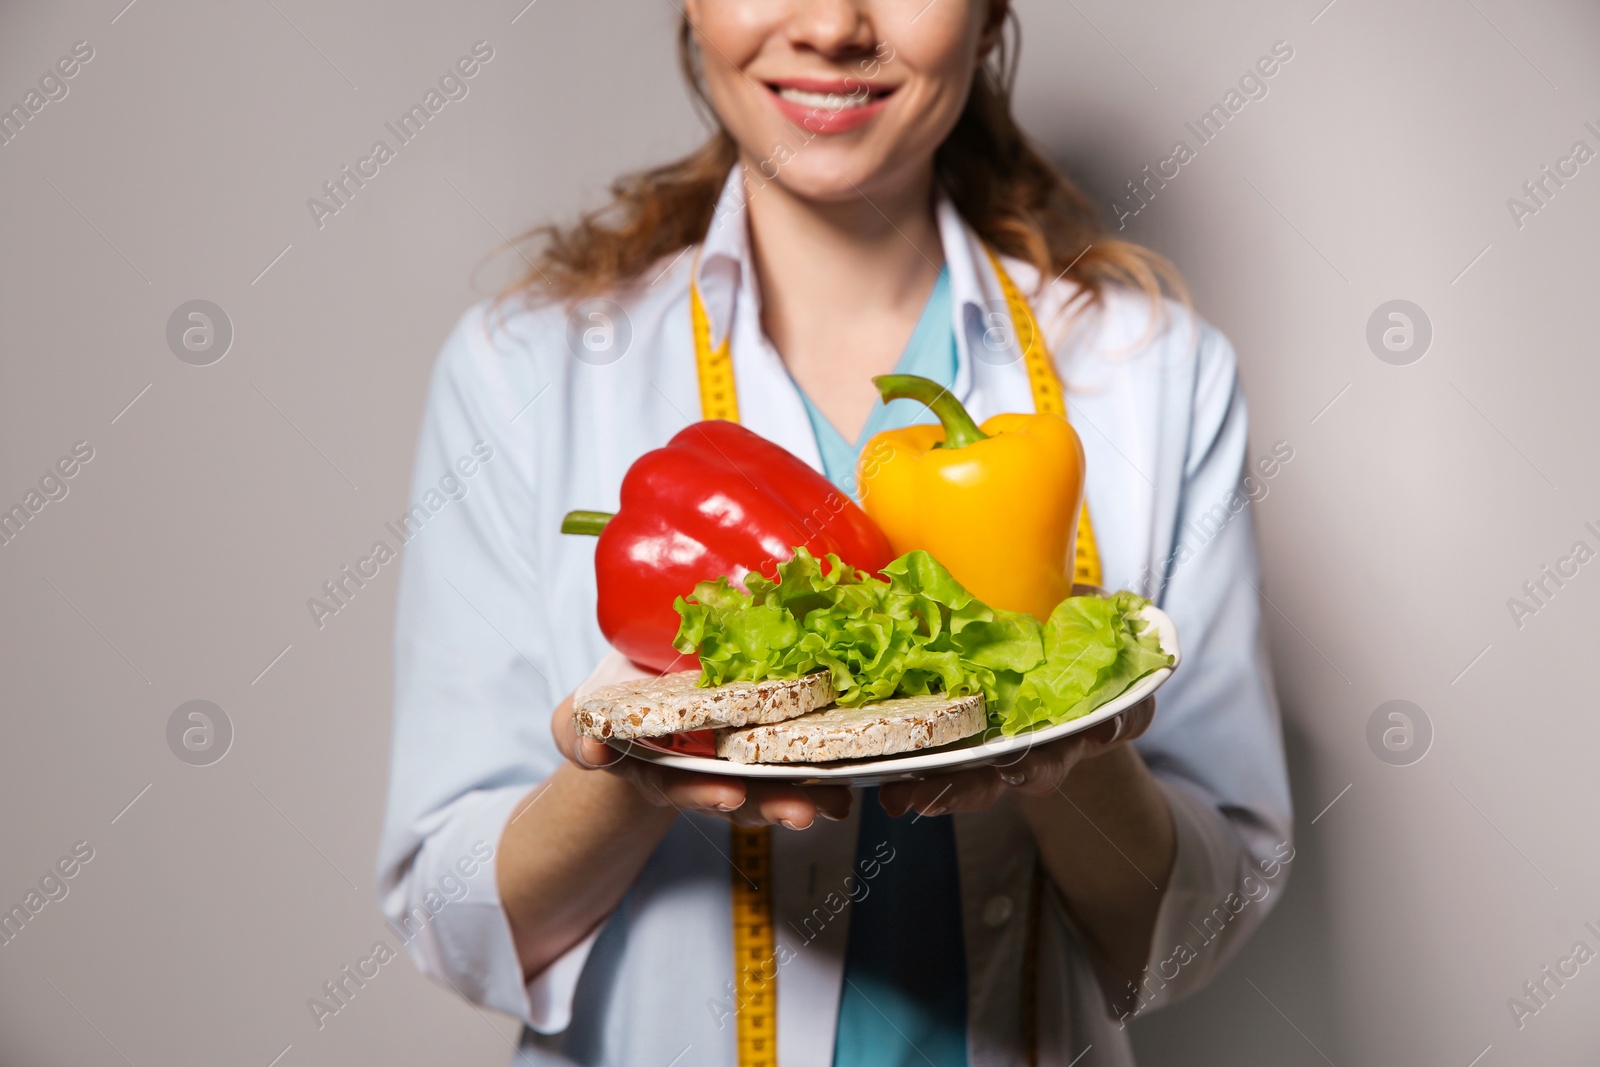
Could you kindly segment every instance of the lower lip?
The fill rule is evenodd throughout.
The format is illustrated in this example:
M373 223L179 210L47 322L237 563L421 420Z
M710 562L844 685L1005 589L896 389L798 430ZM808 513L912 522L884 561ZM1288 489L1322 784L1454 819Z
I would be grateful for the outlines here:
M845 108L836 111L795 102L773 93L773 97L780 112L791 122L815 134L838 134L857 129L878 115L888 102L888 97L881 97L863 106Z

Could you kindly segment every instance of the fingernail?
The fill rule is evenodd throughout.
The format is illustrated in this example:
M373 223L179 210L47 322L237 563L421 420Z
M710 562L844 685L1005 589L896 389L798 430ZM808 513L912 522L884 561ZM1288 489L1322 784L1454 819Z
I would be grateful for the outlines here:
M828 811L819 809L819 815L823 818L835 822L845 821L846 815L836 815Z
M945 814L946 808L941 805L934 805L919 813L924 817L936 817Z
M742 807L742 803L720 803L715 806L715 810L726 813L735 811Z
M779 820L780 824L787 829L797 831L803 829L790 820L786 819Z
M1003 771L999 772L1000 779L1007 785L1013 787L1019 786L1025 783L1027 779L1026 773L1020 772L1008 772Z

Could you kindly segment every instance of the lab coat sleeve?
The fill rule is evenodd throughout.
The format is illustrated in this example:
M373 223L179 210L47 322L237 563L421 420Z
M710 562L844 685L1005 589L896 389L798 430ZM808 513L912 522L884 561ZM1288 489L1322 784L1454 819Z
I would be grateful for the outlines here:
M1193 379L1190 432L1160 604L1175 621L1184 661L1158 696L1155 721L1137 745L1167 798L1176 831L1175 865L1159 911L1150 955L1137 1000L1139 1009L1174 1000L1204 986L1260 924L1282 893L1293 854L1290 804L1277 703L1261 633L1262 598L1251 502L1269 483L1247 454L1247 415L1230 346L1214 329L1200 326ZM1286 444L1256 449L1270 461Z
M388 541L402 558L395 641L394 717L389 795L378 863L378 898L392 929L422 971L474 1003L516 1016L539 1032L559 1032L570 1023L574 991L593 938L580 943L526 985L495 880L501 833L521 800L561 763L550 733L550 713L561 697L548 656L550 621L540 609L542 581L529 532L539 522L534 437L516 422L517 411L551 381L548 368L497 351L483 310L468 313L444 346L433 375L422 428L408 512L388 525Z

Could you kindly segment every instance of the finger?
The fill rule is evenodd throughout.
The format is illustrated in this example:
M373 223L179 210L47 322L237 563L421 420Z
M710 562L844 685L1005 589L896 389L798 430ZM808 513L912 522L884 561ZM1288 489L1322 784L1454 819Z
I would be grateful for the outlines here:
M984 767L916 782L889 783L879 788L880 803L891 816L897 818L913 810L921 817L929 817L956 811L978 811L991 806L1005 787L994 768Z
M900 818L910 811L922 811L918 806L931 807L934 802L943 800L951 786L950 776L942 775L927 779L919 779L887 783L879 786L879 803L892 818Z
M745 805L747 798L745 786L739 780L723 776L690 774L641 763L632 776L636 786L647 801L658 806L670 806L684 812L727 813L735 812Z
M1029 796L1042 796L1059 789L1074 766L1084 760L1099 756L1142 735L1154 718L1154 697L1145 700L1117 716L1084 732L1030 751L1014 764L999 768L1000 777L1008 785Z
M573 698L569 695L552 711L551 730L557 749L566 758L572 758L573 748L577 738L572 719Z
M803 787L802 792L814 803L820 816L831 821L841 821L848 816L853 806L855 794L848 786L819 786L817 787Z
M891 818L899 818L909 809L915 788L920 783L916 781L899 781L880 785L878 791L880 805Z
M573 746L568 756L572 761L585 769L592 770L606 768L625 758L625 754L602 741L592 738L575 736Z
M572 716L573 697L569 696L560 703L552 714L552 734L558 750L570 761L587 770L599 769L611 766L624 757L624 753L613 748L598 739L577 735Z
M749 827L780 826L792 830L805 830L814 825L819 817L815 806L801 798L770 798L765 801L747 800L746 804L728 817L737 825Z
M1154 698L1150 697L1106 722L1099 724L1082 735L1090 741L1094 750L1091 754L1097 755L1119 745L1136 739L1144 733L1153 721L1155 705Z
M820 817L838 821L848 814L852 800L849 790L841 786L807 788L774 783L763 783L751 787L746 807L751 810L738 813L746 818L754 818L766 823L782 825L791 829L806 829Z
M941 795L936 792L923 804L923 789L918 794L912 805L921 815L928 816L959 812L975 812L987 810L1005 793L1006 786L992 767L980 767L951 776L950 789Z
M1135 740L1144 734L1153 723L1156 709L1156 697L1150 696L1122 716L1127 720L1124 730L1119 739L1120 743Z
M1125 712L1103 722L1073 737L1098 753L1114 746L1125 736L1127 728L1126 717L1128 713Z
M1076 735L1055 743L1042 746L1032 751L1015 765L1001 771L1002 780L1025 796L1039 796L1046 795L1058 789L1070 771L1091 750L1092 744L1085 735Z

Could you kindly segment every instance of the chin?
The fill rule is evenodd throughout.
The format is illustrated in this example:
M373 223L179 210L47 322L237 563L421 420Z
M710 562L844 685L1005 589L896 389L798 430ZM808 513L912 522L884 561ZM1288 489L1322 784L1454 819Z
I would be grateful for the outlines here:
M821 203L832 203L858 200L864 194L870 196L894 180L893 170L879 152L864 153L858 150L844 150L812 144L800 149L787 164L777 169L775 177L770 163L763 168L753 168L756 178L751 184L758 189L761 184L775 183L794 196Z

